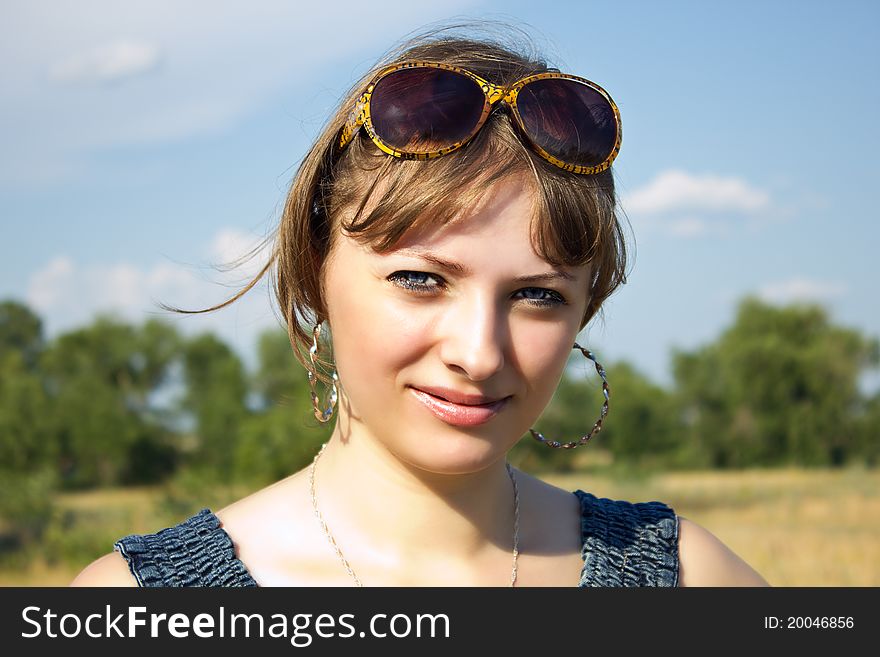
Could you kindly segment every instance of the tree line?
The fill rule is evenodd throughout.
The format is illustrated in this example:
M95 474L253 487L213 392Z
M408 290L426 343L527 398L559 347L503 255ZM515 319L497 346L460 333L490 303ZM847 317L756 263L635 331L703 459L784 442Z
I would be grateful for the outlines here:
M249 373L234 350L210 332L186 338L164 320L151 319L137 326L103 314L89 324L47 340L40 317L21 302L10 300L0 303L0 520L23 526L38 522L52 491L156 483L187 470L215 480L269 483L305 466L333 428L314 419L307 380L282 329L268 330L259 337L257 368ZM510 454L514 464L533 469L572 469L582 462L574 453L599 449L614 463L669 468L730 468L789 465L812 466L877 465L880 447L880 392L863 393L859 379L880 364L878 339L834 323L822 306L795 304L779 308L751 297L741 300L734 321L713 341L693 350L672 351L673 384L665 387L652 381L626 360L605 367L611 388L610 413L601 431L584 448L554 451L525 436ZM536 428L550 438L569 442L588 432L598 415L602 399L599 376L579 376L586 362L577 353Z

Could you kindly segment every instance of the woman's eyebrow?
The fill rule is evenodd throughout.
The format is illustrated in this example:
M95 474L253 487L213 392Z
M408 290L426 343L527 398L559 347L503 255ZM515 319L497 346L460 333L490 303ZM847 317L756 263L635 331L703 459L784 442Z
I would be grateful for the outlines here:
M464 277L470 276L473 272L467 267L459 263L447 260L429 252L410 248L397 251L396 254L414 256L429 262L446 271ZM578 280L574 275L560 270L555 270L550 272L536 274L517 276L513 280L519 283L548 282L558 280L573 281Z

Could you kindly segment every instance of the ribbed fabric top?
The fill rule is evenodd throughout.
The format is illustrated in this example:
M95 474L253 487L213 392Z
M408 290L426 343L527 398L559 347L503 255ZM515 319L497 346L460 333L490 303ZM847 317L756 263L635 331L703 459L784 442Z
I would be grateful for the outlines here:
M577 587L678 587L679 561L678 555L679 521L671 507L658 501L636 503L601 498L577 489L575 493L581 504L582 557L584 564ZM245 566L235 555L235 546L216 516L207 508L177 525L152 534L127 536L116 542L113 547L123 555L139 585L143 587L224 586L235 587L254 587L258 585Z
M141 587L184 587L188 586L225 587L253 587L257 584L244 565L235 555L234 545L228 534L220 526L220 521L207 507L176 526L164 529L154 534L128 536L117 541L113 547L128 561L130 570Z
M579 490L574 493L580 498L584 564L578 587L677 587L679 579L679 518L669 506L659 501L632 503L627 501L598 498L591 494Z

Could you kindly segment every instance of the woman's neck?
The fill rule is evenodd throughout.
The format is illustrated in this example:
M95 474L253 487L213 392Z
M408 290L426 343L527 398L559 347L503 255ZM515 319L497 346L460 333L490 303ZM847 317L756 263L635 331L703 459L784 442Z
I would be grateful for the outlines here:
M478 472L463 474L438 474L417 468L401 460L378 440L364 432L348 430L343 439L338 426L315 467L315 491L320 512L334 536L359 537L357 548L366 557L388 564L398 563L415 564L442 560L476 563L480 557L486 558L513 551L514 491L503 459Z

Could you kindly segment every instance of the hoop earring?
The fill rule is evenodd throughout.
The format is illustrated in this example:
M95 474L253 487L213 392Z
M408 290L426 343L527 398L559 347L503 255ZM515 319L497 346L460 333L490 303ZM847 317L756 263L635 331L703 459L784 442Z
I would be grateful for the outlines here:
M539 442L553 448L571 449L585 444L591 439L593 435L601 430L602 423L608 412L610 390L607 382L605 370L598 362L590 351L575 343L573 348L581 351L583 355L591 360L595 363L596 369L603 381L603 389L604 401L599 419L595 423L589 433L583 436L578 440L565 443L561 443L557 441L551 441L545 438L541 433L537 432L530 428L529 430L534 438Z
M320 400L316 390L317 376L315 372L317 369L316 357L318 353L318 339L320 335L322 323L318 322L313 329L313 344L309 351L310 360L315 371L311 369L307 368L308 378L311 390L311 398L315 416L321 423L326 423L331 417L337 401L338 393L336 384L338 381L337 371L333 371L331 389L326 408L321 409Z

